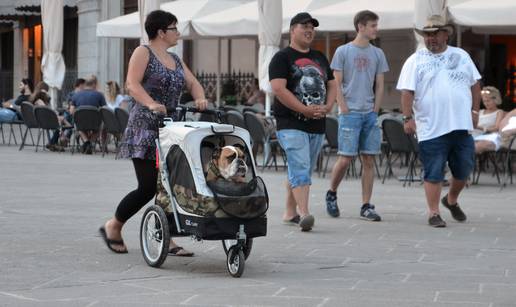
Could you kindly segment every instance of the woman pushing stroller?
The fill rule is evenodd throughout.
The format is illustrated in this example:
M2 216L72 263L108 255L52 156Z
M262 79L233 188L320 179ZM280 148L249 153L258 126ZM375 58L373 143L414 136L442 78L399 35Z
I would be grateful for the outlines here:
M120 157L132 159L138 184L137 189L130 192L120 202L113 217L104 224L99 230L108 248L116 253L127 253L127 248L122 238L122 231L123 225L155 196L157 187L156 150L155 140L158 136L158 113L166 114L167 108L172 109L176 107L184 86L188 89L195 101L195 106L202 111L208 106L202 86L184 63L176 54L168 52L167 49L176 45L180 35L177 28L177 19L173 14L159 10L155 10L148 15L145 22L145 30L149 38L149 44L137 47L130 58L126 83L134 104L130 114L128 124L120 148ZM194 254L177 245L171 240L168 254L179 256L190 256Z

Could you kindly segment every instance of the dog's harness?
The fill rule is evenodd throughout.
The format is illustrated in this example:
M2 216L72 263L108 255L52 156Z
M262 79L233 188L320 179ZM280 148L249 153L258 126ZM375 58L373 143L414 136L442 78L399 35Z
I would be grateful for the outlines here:
M220 170L218 168L213 162L211 159L208 165L208 173L212 172L211 173L217 178L224 178L221 174Z

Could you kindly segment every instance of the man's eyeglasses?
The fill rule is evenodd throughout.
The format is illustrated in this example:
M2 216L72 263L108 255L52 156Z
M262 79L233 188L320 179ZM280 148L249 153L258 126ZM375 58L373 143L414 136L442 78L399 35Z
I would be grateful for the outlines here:
M169 27L165 28L165 30L169 30L175 32L179 31L178 30L177 27Z

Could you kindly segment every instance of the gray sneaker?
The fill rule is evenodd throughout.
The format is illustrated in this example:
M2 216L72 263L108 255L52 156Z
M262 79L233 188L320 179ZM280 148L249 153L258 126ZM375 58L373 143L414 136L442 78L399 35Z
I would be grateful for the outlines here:
M300 218L299 225L301 227L301 231L311 231L315 221L313 215L309 214Z
M367 203L363 205L360 212L360 217L363 219L371 221L381 221L381 217L377 214L375 210L375 206L368 203Z
M430 226L437 228L441 228L446 227L446 222L441 218L439 214L434 214L433 216L429 218L428 222Z

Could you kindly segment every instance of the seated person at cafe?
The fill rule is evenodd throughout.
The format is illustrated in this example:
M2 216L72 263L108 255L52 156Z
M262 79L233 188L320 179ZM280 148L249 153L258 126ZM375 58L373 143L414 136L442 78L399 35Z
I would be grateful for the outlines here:
M253 105L258 103L264 105L265 105L266 93L259 88L259 81L256 77L253 81L252 86L251 93L247 100L246 104L249 105Z
M499 149L501 140L498 130L499 132L500 123L504 116L504 111L498 108L502 102L501 95L498 89L492 86L487 86L481 89L481 96L484 107L479 113L479 118L477 126L473 133L475 144L475 152L478 154L488 151L496 151Z
M34 91L30 97L29 98L29 102L30 102L35 106L48 106L50 103L50 97L48 93L49 89L49 88L48 84L43 81L40 81L36 86Z
M507 148L512 138L516 136L516 109L513 109L513 110L506 114L505 116L500 123L500 131L499 129L501 136L501 146L505 148Z
M28 101L31 94L33 90L33 81L27 78L21 80L19 87L20 91L20 95L14 100L10 100L2 103L2 108L0 108L0 123L11 123L17 119L21 119L21 115L19 111L20 106L23 101Z
M78 92L73 95L70 105L70 110L73 115L76 109L82 106L91 106L99 108L106 105L106 101L102 93L96 90L97 86L97 79L92 77L86 80L85 85L83 90ZM98 136L98 132L92 131L79 131L83 144L81 148L81 151L86 154L92 154L93 149L92 142L94 143Z

